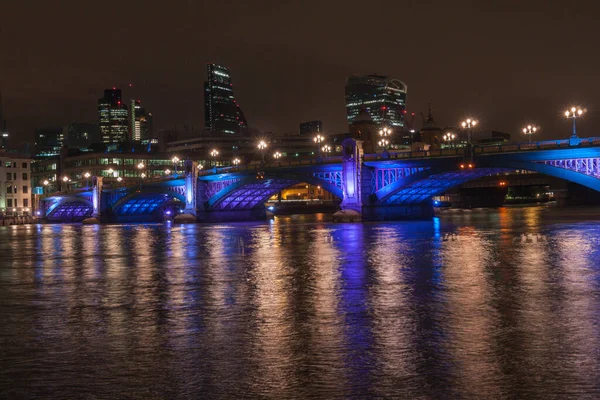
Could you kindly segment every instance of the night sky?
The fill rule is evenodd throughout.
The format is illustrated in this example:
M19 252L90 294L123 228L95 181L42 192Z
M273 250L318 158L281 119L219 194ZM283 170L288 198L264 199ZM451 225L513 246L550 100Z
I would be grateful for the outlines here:
M155 129L203 125L203 84L208 60L230 66L236 95L250 126L264 131L287 132L296 130L300 121L323 119L327 133L345 132L344 80L351 74L379 73L399 78L408 85L408 112L425 112L430 101L439 125L455 125L468 114L480 120L482 129L517 133L526 122L540 123L544 138L568 138L570 126L563 116L564 107L576 104L588 108L588 113L579 125L581 136L600 135L595 129L600 123L600 5L594 1L408 1L192 1L77 1L5 0L0 7L0 87L11 134L31 141L34 128L96 120L97 101L104 89L116 85L123 88L125 98L136 97L155 115Z

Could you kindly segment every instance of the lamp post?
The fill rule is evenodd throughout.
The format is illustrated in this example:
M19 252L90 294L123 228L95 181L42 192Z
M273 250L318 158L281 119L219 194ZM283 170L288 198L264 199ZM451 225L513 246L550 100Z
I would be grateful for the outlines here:
M177 156L174 156L171 161L172 161L172 162L174 166L174 171L176 175L177 173L177 166L180 160Z
M317 146L317 156L320 157L320 150L321 152L320 143L322 143L325 139L325 137L319 134L317 134L313 139L314 142Z
M324 145L321 149L321 151L325 154L325 158L328 158L328 156L332 149L330 145Z
M85 177L86 181L86 188L90 187L89 186L89 179L91 175L89 172L85 172L83 176Z
M528 141L530 144L532 140L531 139L532 134L536 132L536 131L540 128L535 126L529 125L527 125L527 126L523 128L523 133L528 136Z
M479 122L474 119L470 118L468 118L462 122L461 125L463 129L467 130L467 145L466 150L468 157L468 158L471 162L473 160L472 139L472 130L478 123Z
M385 151L386 150L388 145L389 145L389 141L386 139L381 139L378 143L379 147L383 148L384 153Z
M448 143L450 147L454 147L454 141L456 137L457 136L453 133L449 132L445 134L444 133L443 140Z
M235 158L232 162L235 167L236 165L236 167L240 164L241 160L239 158Z
M391 128L385 127L379 130L379 134L382 138L386 138L388 136L392 134L392 132Z
M467 141L469 145L472 143L472 129L476 126L478 122L476 120L469 118L466 119L466 120L461 123L462 127L467 130L468 138L467 136Z
M140 190L142 189L143 185L143 180L146 176L146 174L144 172L141 172L140 176ZM143 162L140 162L137 166L137 168L141 171L145 168L145 166Z
M565 111L565 115L567 118L571 118L573 120L572 129L572 138L577 138L576 127L576 120L577 118L582 116L585 111L578 107L573 107L569 110Z
M44 190L44 194L47 194L47 188L49 184L49 181L48 180L44 180L43 182Z
M216 158L219 154L219 151L217 149L213 149L210 153L210 154L213 159L213 164L215 168L216 166Z
M171 171L168 169L167 169L164 171L165 175L166 176L167 176L171 174Z
M264 164L265 149L267 148L267 143L263 140L261 140L258 144L257 146L258 148L261 152L262 163Z
M277 162L279 166L279 160L282 156L282 154L278 151L276 151L273 155L273 156Z

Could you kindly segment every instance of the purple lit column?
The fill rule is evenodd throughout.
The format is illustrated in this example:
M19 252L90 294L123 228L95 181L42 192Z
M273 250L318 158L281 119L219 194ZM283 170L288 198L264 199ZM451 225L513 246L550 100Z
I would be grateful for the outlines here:
M196 215L196 195L198 175L197 173L198 169L197 163L190 160L186 160L184 164L185 174L185 194L186 203L184 212L187 214Z
M343 155L342 168L342 177L343 197L341 207L343 210L350 209L362 213L361 169L363 152L362 141L351 139L347 139L342 142L342 151Z
M102 177L94 176L92 179L92 199L93 211L92 216L96 218L100 217L101 213L101 201L102 201L101 197L102 193L103 179Z

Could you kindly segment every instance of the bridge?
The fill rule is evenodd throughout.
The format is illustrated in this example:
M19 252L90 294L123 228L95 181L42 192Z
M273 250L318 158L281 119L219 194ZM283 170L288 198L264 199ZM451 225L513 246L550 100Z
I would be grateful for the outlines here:
M360 140L346 139L342 144L342 155L317 159L310 159L254 165L200 170L195 162L186 161L183 176L124 187L103 186L103 177L92 177L92 188L52 194L41 198L39 213L48 220L56 222L79 221L91 216L106 221L155 221L181 213L199 221L241 221L265 218L264 201L282 190L298 183L318 185L341 199L341 208L358 212L367 220L379 220L428 217L432 215L432 197L443 193L451 188L482 177L522 170L530 171L570 181L600 192L600 138L573 139L493 146L479 146L415 152L385 152L381 154L364 154Z

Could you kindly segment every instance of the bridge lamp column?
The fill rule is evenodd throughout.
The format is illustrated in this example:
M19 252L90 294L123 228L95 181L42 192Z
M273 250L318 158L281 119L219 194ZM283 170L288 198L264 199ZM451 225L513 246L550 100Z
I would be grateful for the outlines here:
M576 119L582 116L585 111L580 108L576 107L573 107L569 110L565 111L565 115L567 118L571 118L573 120L572 127L572 138L577 138L576 127Z
M142 162L140 162L137 166L138 170L142 171L141 172L140 177L140 190L142 189L143 185L143 180L146 176L146 175L143 171L144 167L145 169L145 164Z
M211 156L213 160L213 164L215 168L216 166L216 158L219 154L219 151L217 149L213 149L210 153Z
M523 133L528 137L528 141L530 144L532 140L531 139L533 133L537 133L535 132L540 128L532 125L529 125L523 128Z
M85 174L83 175L86 180L86 188L90 187L89 186L89 179L91 176L92 175L88 172L85 172L87 173L83 173Z
M454 147L454 141L456 137L457 136L453 133L449 133L451 132L444 134L443 139L444 141L448 143L450 147Z
M389 141L386 139L382 139L378 142L378 146L384 149L383 150L385 153L385 149L386 151L388 144L389 146Z
M321 148L320 144L325 140L325 137L319 134L318 134L313 138L313 142L316 144L317 148L317 156L320 157L321 153Z
M259 150L261 153L262 162L264 165L265 151L267 147L267 143L263 140L261 140L258 144L257 146Z
M180 161L180 159L176 156L174 156L171 160L174 166L174 173L177 174L177 167Z

